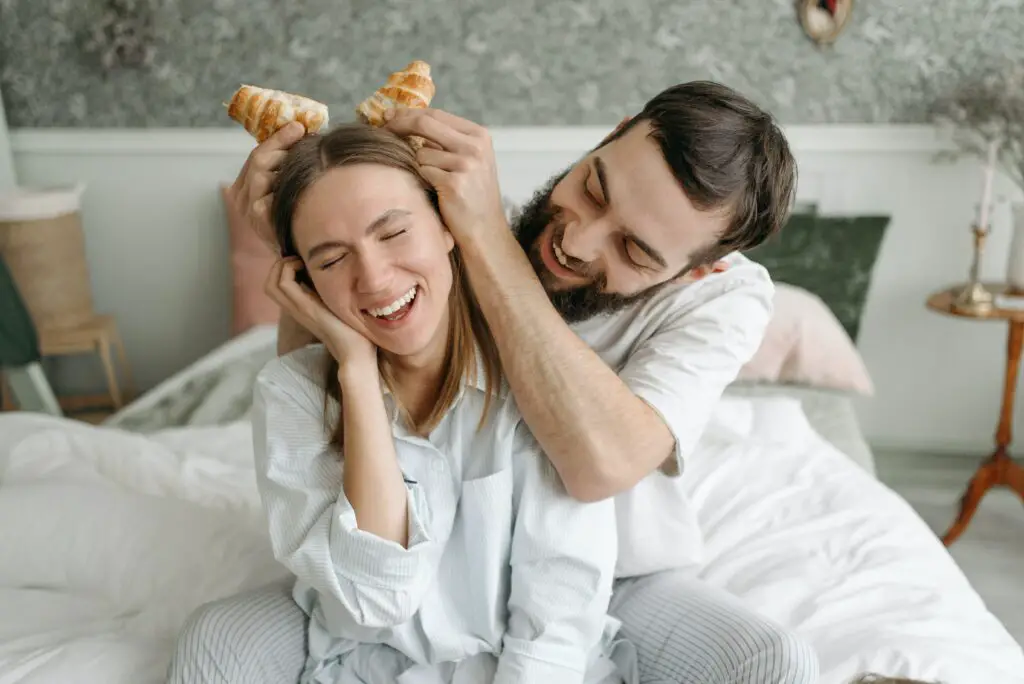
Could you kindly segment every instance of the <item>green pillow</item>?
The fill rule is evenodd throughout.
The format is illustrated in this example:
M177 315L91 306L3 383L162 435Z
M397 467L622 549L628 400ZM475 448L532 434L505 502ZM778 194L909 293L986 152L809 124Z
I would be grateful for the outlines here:
M785 283L803 288L820 297L836 316L852 340L856 341L875 263L890 220L889 216L862 216L842 217L803 213L793 215L779 233L758 247L746 252L746 256L766 266L775 282Z

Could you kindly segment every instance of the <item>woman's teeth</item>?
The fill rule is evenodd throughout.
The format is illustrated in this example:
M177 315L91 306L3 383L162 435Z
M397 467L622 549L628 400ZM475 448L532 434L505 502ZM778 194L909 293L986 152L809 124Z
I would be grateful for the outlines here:
M415 299L417 292L417 287L413 286L410 290L387 306L382 308L369 309L368 313L375 317L379 318L389 316L397 312Z

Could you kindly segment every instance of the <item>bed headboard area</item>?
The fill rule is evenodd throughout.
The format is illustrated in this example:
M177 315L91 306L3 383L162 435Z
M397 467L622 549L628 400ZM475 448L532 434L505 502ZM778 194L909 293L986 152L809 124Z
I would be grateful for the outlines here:
M948 145L928 126L817 126L786 128L800 166L798 204L786 242L767 244L752 256L768 264L777 280L806 287L827 302L856 343L874 379L876 396L858 405L866 436L878 445L981 449L989 443L1002 366L1004 330L1000 326L969 325L927 313L923 303L929 292L966 277L970 256L969 226L980 190L981 170L974 162L938 163L933 156ZM82 213L96 310L116 316L139 388L150 388L232 337L232 279L229 237L219 186L234 178L253 142L241 129L82 130L15 129L10 140L18 181L24 185L85 184ZM596 128L504 128L492 130L504 195L517 203L596 144L607 131ZM1004 273L1009 239L1009 209L998 207L982 273L997 280ZM69 391L93 388L102 381L89 363L63 360L52 368L54 385ZM970 349L967 362L954 360ZM996 188L1010 194L1010 184Z

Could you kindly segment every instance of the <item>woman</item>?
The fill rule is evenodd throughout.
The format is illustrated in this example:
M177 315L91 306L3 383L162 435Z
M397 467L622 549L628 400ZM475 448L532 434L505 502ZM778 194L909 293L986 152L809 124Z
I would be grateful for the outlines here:
M300 141L287 152L276 182L272 215L283 258L272 275L269 288L281 307L323 342L271 362L258 377L253 418L258 480L276 557L298 577L292 596L310 617L305 682L531 682L622 682L623 677L610 659L617 622L606 615L616 555L613 501L582 505L568 496L520 418L501 378L496 349L463 277L453 239L441 223L433 190L420 174L412 148L392 134L362 125L348 125ZM623 649L622 671L633 672Z

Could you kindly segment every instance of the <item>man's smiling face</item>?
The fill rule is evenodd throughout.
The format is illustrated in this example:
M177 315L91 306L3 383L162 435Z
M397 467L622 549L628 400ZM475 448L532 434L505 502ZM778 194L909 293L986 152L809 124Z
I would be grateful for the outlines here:
M691 202L668 165L657 142L649 137L650 124L644 120L631 127L626 133L601 146L554 179L525 206L516 224L517 236L557 310L570 323L619 309L670 281L703 275L703 268L688 269L692 259L709 248L728 225L729 217L725 211L700 211Z

